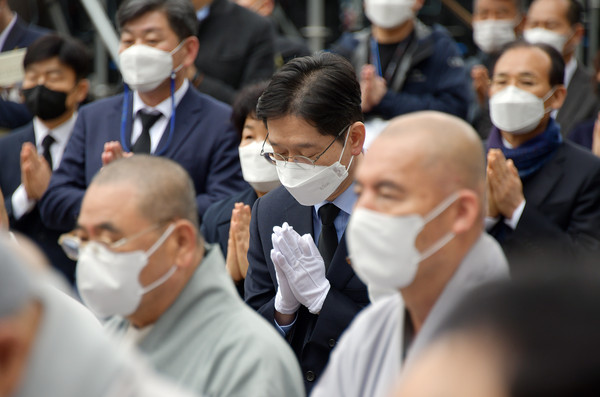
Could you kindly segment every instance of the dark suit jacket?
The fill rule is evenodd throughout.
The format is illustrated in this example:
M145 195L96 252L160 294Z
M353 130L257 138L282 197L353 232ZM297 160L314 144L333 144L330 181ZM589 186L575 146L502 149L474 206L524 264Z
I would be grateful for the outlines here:
M252 207L254 203L257 199L257 195L253 188L249 188L231 197L222 200L211 205L204 214L202 222L201 231L206 242L211 243L218 243L225 259L227 256L227 249L229 236L231 216L235 203L241 202ZM244 283L242 282L235 286L243 300L244 297Z
M17 15L15 24L9 33L7 37L1 52L9 51L27 47L40 37L50 32L49 31L32 25L28 25ZM33 117L25 105L18 103L0 99L0 127L12 129L27 124Z
M366 287L354 273L346 258L348 254L344 236L339 244L326 275L332 285L319 315L313 315L303 306L299 309L296 323L288 335L288 339L299 360L304 377L308 393L325 368L330 353L340 336L358 312L369 303ZM313 208L299 204L284 187L279 187L256 201L253 208L250 229L250 243L248 258L250 264L245 283L245 292L246 302L266 318L270 323L274 325L274 301L277 285L275 270L269 254L272 248L271 236L273 227L288 222L301 235L308 233L314 236L313 229Z
M57 242L61 233L47 228L43 225L37 204L34 209L17 220L13 216L12 202L11 197L21 183L20 154L23 143L28 142L35 144L35 138L33 124L29 123L10 134L0 139L0 188L3 192L11 229L20 232L35 241L42 249L48 257L52 265L60 271L73 283L74 281L75 262L68 259Z
M220 100L232 104L237 90L251 83L269 79L274 71L274 32L269 21L257 14L227 0L215 0L210 6L210 13L208 17L199 23L198 38L200 42L200 47L195 63L198 70L204 73L204 78L198 88L201 92L208 94Z
M532 271L540 265L546 267L554 264L561 267L576 266L581 263L583 258L600 255L600 160L587 151L569 142L564 142L552 158L538 171L522 180L526 204L518 225L514 231L500 221L490 232L499 240L509 261L512 276Z
M239 139L230 122L230 108L226 105L197 92L190 86L176 109L174 134L171 142L163 156L176 161L188 171L195 185L200 219L210 204L244 189L248 186L242 178L237 148ZM54 172L48 189L40 202L40 207L44 223L49 227L60 230L68 230L74 227L85 190L93 177L102 165L101 156L105 141L120 141L121 118L124 96L118 95L81 107L71 138L68 143L59 168ZM130 141L132 125L131 108L126 119L127 142ZM157 149L160 150L166 146L169 134L168 124Z
M578 63L577 67L567 89L567 95L565 101L556 116L556 121L560 124L563 137L566 137L576 125L587 119L594 118L597 113L599 105L598 100L593 90L593 81L592 74L584 68Z

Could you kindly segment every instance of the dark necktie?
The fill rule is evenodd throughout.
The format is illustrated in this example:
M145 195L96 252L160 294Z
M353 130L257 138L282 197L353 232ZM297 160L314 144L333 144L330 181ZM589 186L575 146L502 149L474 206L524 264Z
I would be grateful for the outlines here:
M322 206L318 211L321 222L321 231L318 242L318 248L323 258L326 270L328 269L337 247L338 243L337 233L335 228L334 221L338 214L340 209L331 203L329 203Z
M42 141L42 146L43 150L42 154L45 159L47 162L51 170L53 169L53 165L52 158L50 150L51 145L55 142L55 140L52 136L48 134Z
M155 114L145 113L144 111L140 111L139 114L142 124L142 130L141 134L136 141L132 146L132 152L137 153L144 153L149 154L151 151L151 146L150 129L162 115L161 113Z

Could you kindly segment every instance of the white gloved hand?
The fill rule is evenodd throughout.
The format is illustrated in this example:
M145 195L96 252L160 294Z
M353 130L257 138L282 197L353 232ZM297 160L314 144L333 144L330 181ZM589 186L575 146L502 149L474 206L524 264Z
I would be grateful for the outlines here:
M275 298L274 306L276 311L283 314L292 314L296 312L300 306L300 304L292 292L287 279L280 268L280 262L274 254L275 250L271 249L271 256L275 269L278 286ZM276 226L273 231L281 231L281 227ZM272 238L276 235L273 232ZM287 222L283 224L287 227Z
M301 236L284 222L282 228L275 228L272 235L273 249L271 253L271 258L285 277L293 294L300 303L308 308L311 313L315 314L319 313L330 288L330 284L325 275L325 269L323 260L310 234Z

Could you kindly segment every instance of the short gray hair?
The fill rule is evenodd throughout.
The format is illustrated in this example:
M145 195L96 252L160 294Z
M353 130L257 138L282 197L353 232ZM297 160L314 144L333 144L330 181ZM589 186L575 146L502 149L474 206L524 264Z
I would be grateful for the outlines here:
M136 189L139 200L138 204L141 215L154 223L159 223L177 219L185 219L191 222L198 231L199 223L194 185L188 173L181 165L167 158L140 154L131 157L117 160L102 168L92 180L91 185L122 183L128 184Z
M197 35L198 23L194 8L190 0L126 0L119 8L116 15L119 31L129 22L149 12L156 11L164 11L169 22L170 27L180 40Z

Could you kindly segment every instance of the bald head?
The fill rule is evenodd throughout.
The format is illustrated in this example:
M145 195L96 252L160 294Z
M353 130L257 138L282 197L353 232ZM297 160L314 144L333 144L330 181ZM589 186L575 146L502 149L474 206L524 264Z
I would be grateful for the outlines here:
M424 111L410 114L393 119L375 142L381 145L388 145L391 139L396 145L409 146L411 150L418 151L421 156L419 163L423 167L423 171L433 176L436 184L449 192L462 188L467 188L483 194L485 183L485 157L482 143L473 128L463 120L447 114L433 111Z
M196 196L194 186L186 170L173 161L165 158L138 154L128 158L117 160L102 168L91 182L90 186L117 184L127 185L133 188L140 214L153 223L158 223L173 219L187 219L198 229L198 216L196 202ZM123 196L124 200L133 198Z

